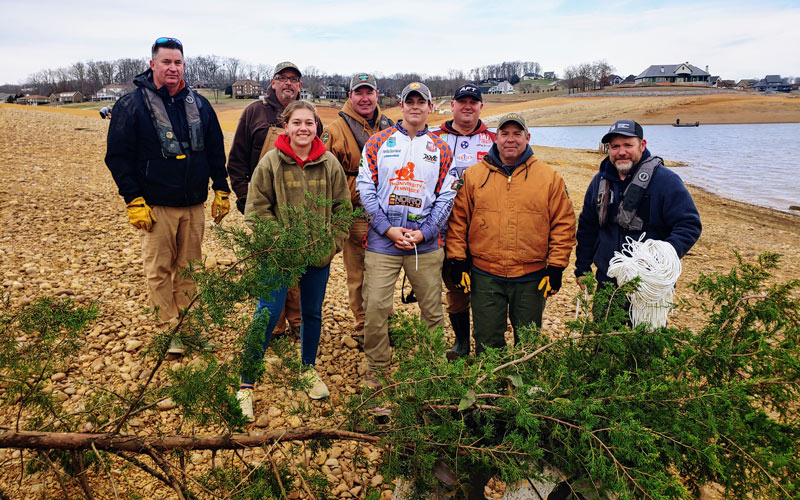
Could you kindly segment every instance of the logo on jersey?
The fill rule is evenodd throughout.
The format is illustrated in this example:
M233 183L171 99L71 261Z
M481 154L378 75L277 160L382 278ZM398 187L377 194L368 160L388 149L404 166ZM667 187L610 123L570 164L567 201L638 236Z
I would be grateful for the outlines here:
M471 154L467 153L461 153L456 156L456 160L460 162L466 162L470 161L474 158Z
M485 152L478 152L476 156L476 160L479 162L483 160L483 158L489 153Z
M404 191L417 194L422 193L425 187L425 180L416 180L414 175L415 165L413 162L407 162L405 165L395 171L395 176L389 179L390 185L396 190Z
M489 134L485 132L481 132L479 137L479 141L480 145L491 145L494 143L493 142L490 135Z
M424 153L423 155L423 159L428 162L435 163L439 160L438 159L436 155L432 155Z
M415 164L412 162L408 162L406 165L395 171L395 177L390 179L389 181L405 181L414 180L414 174Z
M394 147L396 144L396 140L394 137L390 137L386 142L386 146L390 148Z
M426 149L431 152L435 152L436 150L436 145L432 142L428 141L426 145Z
M461 148L466 149L469 147L469 142L465 140L460 143Z
M389 205L393 205L408 206L414 208L422 208L422 199L410 196L392 193L389 198L388 203Z

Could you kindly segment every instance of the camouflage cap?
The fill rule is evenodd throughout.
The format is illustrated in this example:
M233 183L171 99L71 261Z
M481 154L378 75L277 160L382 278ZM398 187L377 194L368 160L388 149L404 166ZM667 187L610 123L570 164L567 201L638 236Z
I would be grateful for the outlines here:
M498 123L497 130L501 129L504 125L510 122L518 124L523 130L527 131L527 127L526 122L524 118L521 114L515 112L511 112L506 114L501 117Z
M405 102L408 95L415 92L417 93L429 102L432 102L431 92L425 84L418 82L412 82L403 89L401 93L401 102Z
M287 69L291 69L295 71L299 77L302 77L302 74L297 66L293 63L289 61L285 61L280 63L276 66L273 75L273 79L277 75L283 71Z
M358 87L367 86L377 91L377 84L374 76L370 74L366 73L356 73L351 77L350 84L350 92L358 88Z

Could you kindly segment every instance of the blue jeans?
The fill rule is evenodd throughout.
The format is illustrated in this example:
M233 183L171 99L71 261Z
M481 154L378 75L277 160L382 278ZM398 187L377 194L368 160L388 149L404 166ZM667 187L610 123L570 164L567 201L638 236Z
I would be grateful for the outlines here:
M301 345L301 358L303 365L315 365L321 331L321 319L322 305L325 295L330 269L330 264L323 267L307 267L304 273L299 279L301 323L300 331ZM288 288L284 287L273 292L270 300L261 296L258 301L255 315L256 319L266 307L269 314L269 319L263 343L259 352L250 353L257 359L262 359L269 344L274 330L285 302ZM255 376L241 372L241 383L246 384L253 384Z

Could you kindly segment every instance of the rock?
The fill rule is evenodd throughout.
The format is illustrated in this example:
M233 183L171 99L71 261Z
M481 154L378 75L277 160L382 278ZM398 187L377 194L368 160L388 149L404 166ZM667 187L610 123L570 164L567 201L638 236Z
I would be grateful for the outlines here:
M191 463L196 465L205 462L206 459L202 453L193 453L190 457L190 461Z
M52 382L56 382L65 378L66 378L66 374L62 372L56 372L58 373L54 373L51 377Z
M170 398L166 398L158 402L156 406L161 411L167 411L172 409L176 407L176 405L174 401Z
M282 415L282 411L279 408L272 406L268 409L267 414L267 416L271 417L269 418L274 418L278 417Z
M257 418L254 425L257 427L269 427L271 422L273 422L273 418L272 420L268 415L262 414L257 417Z
M127 352L131 352L136 350L143 345L143 341L139 340L127 340L125 343L125 351Z
M374 488L375 488L382 484L383 483L383 479L382 475L378 474L375 475L370 478L370 486Z
M344 335L342 338L342 343L346 346L351 349L357 349L358 347L358 342L352 337L348 335Z

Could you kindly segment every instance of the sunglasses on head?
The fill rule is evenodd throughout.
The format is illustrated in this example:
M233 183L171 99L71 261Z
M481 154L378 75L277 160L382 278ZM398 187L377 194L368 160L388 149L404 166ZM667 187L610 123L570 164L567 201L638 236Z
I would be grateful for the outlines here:
M156 40L153 45L151 51L155 51L156 49L157 48L163 44L166 44L167 42L171 42L175 43L182 48L182 43L177 38L167 37L161 37L157 39Z

